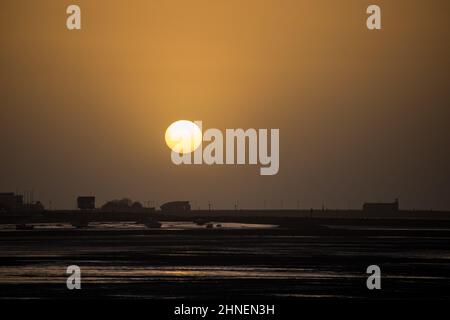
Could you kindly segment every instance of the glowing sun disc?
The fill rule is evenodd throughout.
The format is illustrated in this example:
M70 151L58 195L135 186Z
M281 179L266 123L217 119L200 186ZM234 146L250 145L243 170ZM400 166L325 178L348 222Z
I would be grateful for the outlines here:
M180 120L171 124L167 129L165 135L165 140L168 147L175 152L182 153L189 153L195 151L199 147L202 142L202 134L201 130L198 125L191 121L185 120Z

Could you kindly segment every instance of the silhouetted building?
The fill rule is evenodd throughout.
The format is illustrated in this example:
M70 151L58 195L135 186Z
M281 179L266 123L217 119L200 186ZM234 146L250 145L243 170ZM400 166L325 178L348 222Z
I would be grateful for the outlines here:
M363 211L368 212L379 213L394 212L399 211L399 202L397 198L394 202L390 203L364 203L363 207Z
M9 193L0 193L0 210L11 211L23 209L24 205L23 200L23 196L21 195L16 195L16 194L12 192L7 192Z
M161 210L163 211L182 212L190 211L191 209L190 202L188 201L175 201L171 202L168 202L160 206Z
M77 205L78 209L83 210L91 210L95 209L95 197L93 196L79 196L77 199Z

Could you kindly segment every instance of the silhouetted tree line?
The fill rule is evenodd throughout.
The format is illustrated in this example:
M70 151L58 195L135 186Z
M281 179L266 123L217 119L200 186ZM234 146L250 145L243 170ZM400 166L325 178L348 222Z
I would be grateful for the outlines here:
M101 208L102 210L109 211L124 210L129 209L138 210L143 208L143 205L139 202L135 201L135 202L128 198L124 198L122 199L116 199L106 202Z

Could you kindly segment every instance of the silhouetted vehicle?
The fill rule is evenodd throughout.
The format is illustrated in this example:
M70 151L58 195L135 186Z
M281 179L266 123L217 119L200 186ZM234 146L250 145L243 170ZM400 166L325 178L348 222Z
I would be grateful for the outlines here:
M209 223L206 225L206 229L207 227L209 229L214 227L213 223Z
M160 206L161 210L164 211L169 212L167 211L174 212L187 212L191 210L190 202L188 201L175 201L171 202L168 202Z
M383 213L389 213L399 211L399 202L397 198L394 202L390 203L364 203L363 206L363 210L364 212Z
M28 205L28 207L31 209L29 210L38 211L43 211L45 209L43 204L39 201L36 202Z

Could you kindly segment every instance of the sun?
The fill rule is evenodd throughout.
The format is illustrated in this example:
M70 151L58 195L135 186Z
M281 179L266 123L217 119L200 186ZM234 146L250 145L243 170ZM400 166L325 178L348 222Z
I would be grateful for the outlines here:
M199 147L202 142L202 134L201 130L198 125L191 121L185 120L180 120L171 124L167 129L165 135L165 141L169 148L175 152L182 153L190 153L194 151Z

